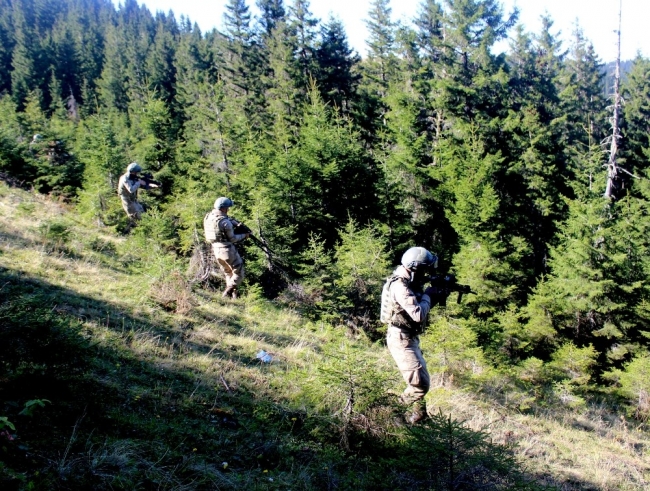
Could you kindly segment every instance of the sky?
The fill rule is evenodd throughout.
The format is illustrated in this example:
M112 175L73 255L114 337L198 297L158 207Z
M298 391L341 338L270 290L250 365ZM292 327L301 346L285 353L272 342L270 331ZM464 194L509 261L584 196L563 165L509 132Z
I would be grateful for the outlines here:
M566 47L577 21L586 38L592 42L602 62L614 61L616 57L616 32L619 22L619 5L622 1L621 32L621 60L633 59L639 51L645 58L650 58L650 37L648 33L650 18L650 0L503 0L504 11L509 13L516 4L520 11L519 22L523 24L528 32L538 33L541 27L540 16L547 12L554 21L553 32L563 40ZM331 14L341 20L345 26L350 46L365 57L367 30L364 22L370 5L370 0L310 0L311 10L315 17L326 21ZM221 27L226 0L137 0L140 4L144 3L151 12L172 10L178 19L182 13L198 24L202 32ZM421 0L393 0L391 4L393 19L408 22L416 15ZM495 48L500 51L508 50L508 42L502 42ZM254 14L254 0L246 0ZM285 0L286 6L292 0ZM120 0L113 0L116 5Z

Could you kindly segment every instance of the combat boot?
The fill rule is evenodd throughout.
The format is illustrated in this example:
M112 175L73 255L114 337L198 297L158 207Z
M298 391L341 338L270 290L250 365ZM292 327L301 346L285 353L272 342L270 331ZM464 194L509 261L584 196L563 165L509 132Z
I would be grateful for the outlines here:
M229 286L224 290L222 294L222 298L226 298L230 297L233 293L235 289L235 287L233 286Z
M420 423L428 418L428 414L426 410L426 406L423 404L414 404L411 411L405 415L407 423L413 425Z

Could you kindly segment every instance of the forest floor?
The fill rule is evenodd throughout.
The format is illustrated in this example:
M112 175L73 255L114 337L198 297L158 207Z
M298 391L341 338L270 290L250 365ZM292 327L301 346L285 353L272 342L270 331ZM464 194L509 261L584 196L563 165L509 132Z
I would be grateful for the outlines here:
M368 404L366 414L346 411L350 398L344 382L366 383L354 369L372 367L392 393L398 393L403 385L384 346L361 337L352 339L344 329L304 319L297 313L262 297L253 287L243 299L223 300L217 290L188 285L181 271L159 276L160 265L129 250L129 238L95 227L75 216L70 206L0 183L0 414L14 426L0 428L0 485L7 489L499 489L548 487L559 489L648 489L650 485L650 432L647 424L628 418L604 397L587 399L579 406L508 403L519 396L504 376L495 375L473 380L441 377L428 395L428 407L439 414L436 428L419 433L396 423L391 405ZM450 433L471 443L440 444L446 420ZM413 462L431 455L448 456L451 468L431 462ZM273 358L268 364L256 356L262 349ZM435 451L421 447L422 442L430 442Z

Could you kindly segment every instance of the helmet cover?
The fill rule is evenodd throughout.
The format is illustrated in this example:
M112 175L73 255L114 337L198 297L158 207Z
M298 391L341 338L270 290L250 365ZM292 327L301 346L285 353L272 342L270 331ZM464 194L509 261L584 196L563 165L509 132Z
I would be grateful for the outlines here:
M140 165L136 162L133 162L127 166L127 172L134 173L142 172L142 169Z
M232 200L226 197L221 197L217 198L214 204L214 209L228 208L232 207L234 203L233 202Z
M418 269L429 268L436 268L438 264L438 257L422 247L412 247L404 253L401 260L401 264L410 271L417 271Z

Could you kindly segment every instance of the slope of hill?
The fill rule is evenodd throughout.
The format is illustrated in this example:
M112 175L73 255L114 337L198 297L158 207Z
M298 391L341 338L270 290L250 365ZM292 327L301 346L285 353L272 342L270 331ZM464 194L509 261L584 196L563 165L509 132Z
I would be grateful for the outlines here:
M528 489L549 486L565 489L644 489L650 481L648 426L632 423L602 404L591 401L560 407L527 406L524 393L485 366L456 377L442 376L427 402L439 411L428 425L411 429L400 424L394 394L401 390L401 382L384 347L362 338L350 339L344 329L306 321L295 312L262 298L253 287L244 299L223 301L216 291L187 284L184 278L185 261L173 257L144 236L119 237L77 219L71 209L41 196L0 184L0 479L3 489ZM269 364L257 358L262 350L271 356ZM427 334L425 344L433 342L433 334Z

